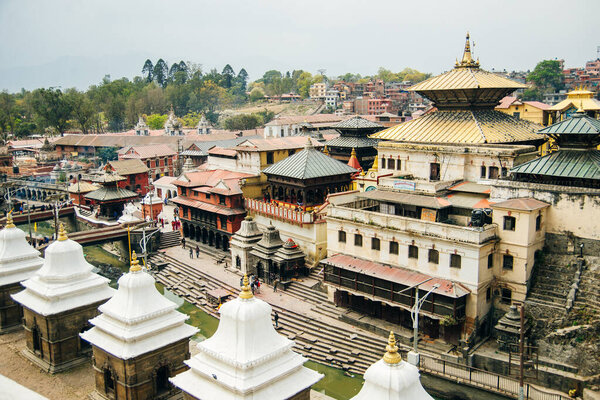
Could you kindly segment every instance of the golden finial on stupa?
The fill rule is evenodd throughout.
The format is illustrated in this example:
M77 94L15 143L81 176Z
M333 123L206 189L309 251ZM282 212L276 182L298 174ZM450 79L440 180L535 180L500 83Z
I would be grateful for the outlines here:
M14 228L16 227L13 221L12 214L12 209L7 215L6 224L5 228Z
M141 271L141 267L137 258L135 251L133 251L131 255L131 261L130 268L130 272L136 272Z
M479 65L479 61L474 61L473 57L472 57L470 41L470 36L469 32L467 32L465 45L464 49L463 56L460 63L456 63L458 67L478 67Z
M378 159L377 155L374 159L374 161L370 169L370 170L377 171L378 171Z
M323 152L325 155L329 155L329 151L327 145L325 145L323 151Z
M249 282L247 274L245 274L243 280L243 284L242 289L240 293L239 298L246 299L251 299L253 296L252 292L249 286Z
M399 353L398 354L398 349L393 331L391 331L388 339L388 343L386 347L386 352L383 357L384 361L389 364L399 364L401 361L401 357Z
M68 238L64 225L64 223L60 223L59 228L58 236L57 240L60 241L64 241L68 239Z

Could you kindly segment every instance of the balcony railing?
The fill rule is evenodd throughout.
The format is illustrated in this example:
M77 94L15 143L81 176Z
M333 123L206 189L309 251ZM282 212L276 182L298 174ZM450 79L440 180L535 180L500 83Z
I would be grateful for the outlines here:
M296 211L290 208L273 204L259 200L244 198L246 209L262 215L300 225L309 224L324 221L321 217L315 213L300 211Z
M337 218L399 231L407 232L449 240L477 244L481 244L493 239L496 237L496 225L487 225L483 228L479 228L460 226L437 222L426 221L414 218L392 215L369 211L355 209L347 207L330 205L328 213L328 217Z

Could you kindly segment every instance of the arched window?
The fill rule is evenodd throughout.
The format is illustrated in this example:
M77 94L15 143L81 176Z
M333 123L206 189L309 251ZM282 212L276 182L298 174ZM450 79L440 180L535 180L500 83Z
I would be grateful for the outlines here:
M156 375L156 395L160 395L170 391L171 387L168 379L169 377L169 370L167 366L162 366L157 370Z

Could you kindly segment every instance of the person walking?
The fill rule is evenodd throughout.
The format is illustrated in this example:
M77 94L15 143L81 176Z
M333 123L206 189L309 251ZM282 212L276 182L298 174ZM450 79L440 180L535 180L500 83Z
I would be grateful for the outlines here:
M274 317L275 327L278 328L278 325L279 315L277 311L274 312Z
M196 254L196 258L199 258L200 249L198 245L197 245L195 249Z
M275 280L273 282L273 292L277 292L277 287L279 283L279 281L276 277Z
M191 246L189 249L189 255L190 259L193 259L193 249Z
M261 284L258 277L255 281L256 291L259 295L260 293L260 288Z
M184 236L181 240L182 246L182 248L185 248L186 242L186 240Z
M255 284L253 281L250 286L251 286L251 290L253 295L255 294Z

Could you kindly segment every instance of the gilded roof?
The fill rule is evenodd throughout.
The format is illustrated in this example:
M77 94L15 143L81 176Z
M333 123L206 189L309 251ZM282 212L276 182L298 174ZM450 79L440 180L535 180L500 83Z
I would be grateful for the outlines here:
M348 174L354 174L356 170L345 164L322 153L313 147L312 144L307 144L306 148L264 169L263 173L270 175L282 176L297 179L307 179Z
M511 169L511 173L516 174L541 175L562 178L574 178L600 180L600 151L596 150L572 150L562 149L556 152L553 152L543 157L532 160Z
M523 120L495 110L438 110L379 132L370 137L385 140L419 142L444 143L465 143L472 144L495 143L524 142L533 141L542 139L535 133L543 127L530 121Z
M430 78L407 89L410 91L423 92L441 90L483 89L509 88L515 90L528 87L520 83L487 71L476 68L468 67L470 68L455 68L445 73L435 77Z

